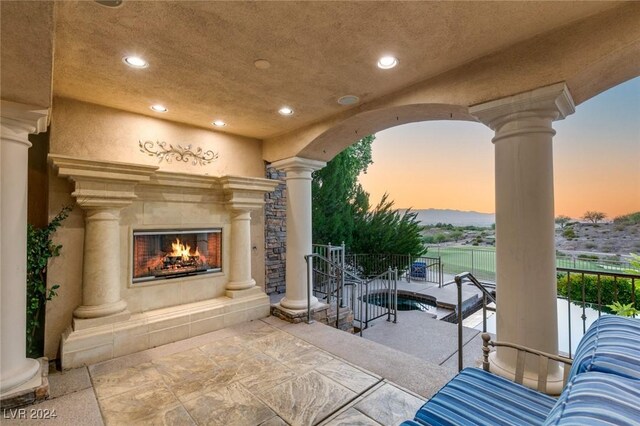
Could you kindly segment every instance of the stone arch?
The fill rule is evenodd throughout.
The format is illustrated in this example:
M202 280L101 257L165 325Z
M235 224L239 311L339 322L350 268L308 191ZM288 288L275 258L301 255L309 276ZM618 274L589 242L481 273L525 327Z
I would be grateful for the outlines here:
M423 121L452 120L477 121L474 117L470 115L466 106L432 103L423 103L388 107L361 112L336 123L328 129L315 136L307 146L300 152L299 157L321 159L328 162L336 155L361 138L389 128L404 124Z

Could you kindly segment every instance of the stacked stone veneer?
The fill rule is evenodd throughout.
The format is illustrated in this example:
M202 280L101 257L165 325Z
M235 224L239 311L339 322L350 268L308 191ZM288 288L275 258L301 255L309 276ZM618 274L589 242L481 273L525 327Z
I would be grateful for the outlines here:
M285 293L285 277L286 263L285 259L286 249L286 207L287 199L286 186L284 183L285 172L274 169L273 167L267 166L266 171L266 177L270 179L280 180L284 182L278 186L275 191L267 193L265 197L265 289L266 294L275 293Z
M336 328L337 313L336 303L329 305L321 303L317 307L313 309L312 316L313 320L350 333L354 333L354 320L353 311L349 308L345 307L341 307L339 313L339 320ZM270 314L288 322L297 323L306 322L308 319L308 314L306 310L294 311L281 309L276 306L272 305Z

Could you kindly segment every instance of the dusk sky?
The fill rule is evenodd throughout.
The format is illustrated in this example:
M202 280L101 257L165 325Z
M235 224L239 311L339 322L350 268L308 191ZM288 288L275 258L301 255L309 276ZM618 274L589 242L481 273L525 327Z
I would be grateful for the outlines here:
M373 148L373 162L367 173L360 176L360 181L370 196L371 205L377 204L384 192L389 193L397 208L425 209L429 208L467 210L494 213L494 148L491 142L493 131L480 123L456 121L430 121L399 126L377 133ZM604 211L609 218L640 210L640 78L636 78L611 89L579 105L573 115L555 123L554 153L555 205L556 215L563 214L577 219L587 210Z

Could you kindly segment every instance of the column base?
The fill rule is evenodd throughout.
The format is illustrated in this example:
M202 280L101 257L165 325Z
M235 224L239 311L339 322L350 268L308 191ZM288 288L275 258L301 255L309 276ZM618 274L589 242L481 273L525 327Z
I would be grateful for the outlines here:
M95 318L73 318L72 326L74 331L82 330L95 327L126 321L130 319L131 315L130 311L124 309L124 311L111 315Z
M305 309L289 309L281 305L281 303L278 303L271 305L271 315L279 318L288 322L295 323L306 322L308 318L308 313L305 302ZM328 316L327 312L330 308L329 304L317 303L312 306L312 319L325 323Z
M49 396L48 369L48 358L41 358L37 360L27 358L30 369L35 367L35 373L23 383L16 385L11 389L3 390L0 395L0 408L5 410L32 404L45 399ZM4 379L2 382L3 389L6 381Z
M287 298L286 296L282 298L279 304L281 307L290 310L302 310L307 311L307 299L300 300ZM319 303L318 300L315 296L311 296L310 300L310 304L312 309L316 307Z
M490 367L490 371L495 374L505 378L514 382L515 376L515 366L511 367L502 363L497 357L497 352L493 352L489 354ZM562 392L563 386L563 369L561 365L558 372L550 373L547 378L547 389L546 394L554 396L558 396ZM523 380L523 385L532 389L537 390L538 384L538 379L536 374L528 374L525 370L525 374Z
M74 318L94 318L105 317L111 315L116 314L125 310L127 306L126 302L123 300L119 300L119 301L111 303L92 306L82 305L75 309L74 314Z
M28 382L36 375L40 366L39 362L37 360L29 358L24 358L20 366L4 374L0 379L0 391L3 396L6 392L11 391Z
M240 290L227 290L225 293L226 297L234 299L240 298L244 298L259 295L266 295L261 288L254 286L248 289Z
M254 279L247 280L249 281L231 282L227 283L226 288L226 290L244 290L249 289L256 286L256 283Z

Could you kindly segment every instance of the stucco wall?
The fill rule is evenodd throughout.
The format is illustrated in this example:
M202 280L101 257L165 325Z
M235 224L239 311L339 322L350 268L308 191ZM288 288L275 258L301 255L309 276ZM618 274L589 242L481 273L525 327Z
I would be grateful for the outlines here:
M188 202L176 201L179 196L173 189L171 196L159 193L151 188L142 186L136 189L137 200L121 210L120 231L121 270L120 275L121 295L132 313L203 300L224 295L229 265L230 217L221 194L200 200L190 197ZM256 177L264 177L264 163L261 157L261 141L200 129L103 107L69 100L55 98L51 126L50 153L88 159L123 162L159 166L160 170L214 176L230 175ZM130 274L131 231L135 227L170 227L177 225L188 227L209 226L223 228L223 272L180 279L166 280L147 285L132 285ZM84 238L84 211L77 205L54 238L55 242L63 245L61 256L51 261L48 276L49 286L60 283L59 295L47 304L45 355L56 359L61 333L71 325L74 309L82 303L82 269ZM139 151L138 140L155 140L213 150L219 153L219 159L206 166L196 166L183 162L161 163ZM262 212L253 212L251 221L252 275L261 289L265 287L264 234L264 216ZM72 203L73 183L61 178L50 167L49 172L49 218L55 216L63 205Z

